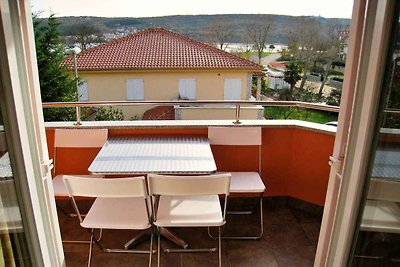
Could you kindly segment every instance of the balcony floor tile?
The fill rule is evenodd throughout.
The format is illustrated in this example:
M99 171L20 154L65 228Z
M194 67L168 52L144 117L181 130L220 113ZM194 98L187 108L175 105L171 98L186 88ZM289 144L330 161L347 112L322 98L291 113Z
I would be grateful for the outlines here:
M255 267L282 267L291 266L295 267L312 266L313 264L320 226L321 215L299 210L287 205L285 200L266 199L264 207L264 236L258 241L223 240L222 246L223 252L223 266L232 267L250 266ZM218 253L200 253L196 254L182 253L162 253L161 266L188 266L192 267L211 266L216 266L218 261ZM122 266L148 266L148 255L111 254L102 252L95 245L93 253L93 266ZM185 229L172 229L193 247L210 247L217 246L217 242L208 237L206 228L187 228ZM228 216L228 224L223 232L227 234L240 230L244 230L249 234L258 232L258 217L254 216L240 217L242 216ZM59 217L63 239L70 239L88 240L89 234L79 226L78 218L69 218L60 213ZM64 249L67 267L76 267L87 266L88 245L80 245L64 244ZM102 242L106 247L113 247L122 248L123 244L135 235L135 231L105 230ZM163 239L161 247L175 247L172 243ZM150 242L146 241L136 248L140 249L148 249ZM238 199L230 203L232 208L241 203ZM84 202L79 204L85 209L89 206L91 202ZM157 254L153 254L153 266L157 266ZM68 202L59 204L68 206Z

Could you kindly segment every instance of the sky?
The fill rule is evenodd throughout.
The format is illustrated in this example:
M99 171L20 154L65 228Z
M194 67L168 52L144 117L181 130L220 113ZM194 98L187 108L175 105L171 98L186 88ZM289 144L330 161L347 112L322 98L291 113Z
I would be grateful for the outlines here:
M90 16L113 17L149 17L174 15L225 14L272 14L302 16L320 16L330 18L350 18L352 10L353 0L140 0L77 0L73 1L59 0L31 0L32 11L43 11L42 16L48 16L50 12L57 16Z

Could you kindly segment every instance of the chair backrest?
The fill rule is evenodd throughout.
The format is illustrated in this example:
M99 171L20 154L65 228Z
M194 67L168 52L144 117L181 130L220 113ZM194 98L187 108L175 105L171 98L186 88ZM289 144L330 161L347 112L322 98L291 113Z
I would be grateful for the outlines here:
M203 176L175 176L165 175L149 174L148 179L149 191L150 195L172 195L177 196L200 195L211 195L220 194L229 195L230 189L230 183L231 173L224 173L223 174L219 174Z
M209 127L208 132L208 138L211 146L212 145L251 146L258 146L258 172L261 173L262 151L261 152L262 138L262 131L261 127Z
M210 127L208 130L208 138L211 145L253 145L260 146L262 141L261 136L261 127Z
M55 176L57 165L56 163L57 159L57 148L97 148L97 147L101 148L107 140L108 134L108 129L55 129L54 146L53 164L54 166L53 173Z
M55 129L54 148L61 147L74 147L79 148L102 147L107 139L108 133L108 129Z
M136 197L147 198L145 179L144 177L126 178L112 178L96 179L78 176L74 176L64 175L64 182L68 191L69 195L72 197L76 196L87 197L115 198Z

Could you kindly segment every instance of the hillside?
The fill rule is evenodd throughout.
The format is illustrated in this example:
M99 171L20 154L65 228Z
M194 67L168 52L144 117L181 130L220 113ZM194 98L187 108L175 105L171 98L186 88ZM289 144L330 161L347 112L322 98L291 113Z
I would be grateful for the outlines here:
M117 18L95 17L59 17L61 23L60 28L61 34L65 34L71 26L81 24L87 24L92 25L100 29L103 34L108 33L116 33L125 34L147 28L161 27L190 37L205 42L209 41L210 37L210 30L217 22L225 24L228 30L233 32L228 42L233 43L247 43L246 28L263 21L273 20L273 25L268 39L268 43L286 43L286 39L285 34L295 21L296 17L292 16L257 14L259 15L236 14L229 15L187 15L158 17L138 18ZM330 21L337 20L344 26L349 25L350 19L334 19L319 17L314 17L323 25L327 25Z

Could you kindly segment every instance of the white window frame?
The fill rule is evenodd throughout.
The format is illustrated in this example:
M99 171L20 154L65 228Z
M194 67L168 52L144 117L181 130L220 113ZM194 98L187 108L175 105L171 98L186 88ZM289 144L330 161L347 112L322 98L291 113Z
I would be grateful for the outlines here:
M89 101L88 83L86 80L83 80L78 86L78 100L81 102Z
M127 79L126 82L126 100L131 101L140 101L145 99L144 90L144 80L142 79Z
M2 84L0 101L3 115L3 120L6 125L7 143L8 148L14 152L9 155L14 174L18 176L15 182L25 235L28 243L30 259L33 266L43 266L47 267L64 266L65 262L50 172L51 166L48 154L41 100L33 29L31 11L29 1L0 0L1 11L0 22L0 50L5 54L0 57Z
M224 81L224 100L242 100L242 79L238 78L226 78ZM238 98L237 93L239 93L239 97Z
M179 97L180 99L195 100L197 99L197 90L196 79L192 78L185 78L183 79L179 79L178 82L178 87Z
M389 28L394 10L395 0L370 1L364 0L354 0L349 40L349 55L346 60L345 79L343 85L343 90L334 149L330 162L331 166L324 211L314 266L346 266L349 259L358 216L360 208L360 203L364 188L363 184L367 173L379 102L379 96L382 82L387 50L390 36Z

